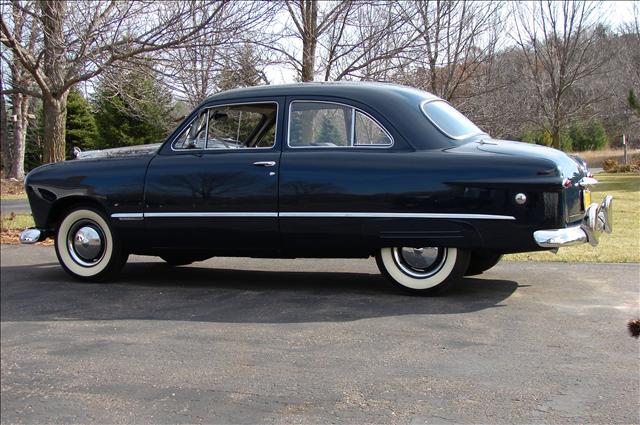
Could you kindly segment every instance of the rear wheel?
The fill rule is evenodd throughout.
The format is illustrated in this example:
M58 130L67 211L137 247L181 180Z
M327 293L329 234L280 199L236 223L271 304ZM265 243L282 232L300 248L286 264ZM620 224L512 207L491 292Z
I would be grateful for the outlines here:
M468 268L464 276L471 276L480 274L489 269L493 267L501 260L502 254L492 252L482 251L472 251L470 255L470 260Z
M76 279L84 281L104 281L116 275L126 262L128 254L124 252L119 239L101 212L93 207L77 207L68 212L61 221L56 233L55 242L55 250L59 261L64 270Z
M469 261L468 251L456 248L436 247L415 248L411 247L396 247L392 248L382 248L376 257L377 264L382 273L386 276L395 284L404 290L412 293L424 295L436 295L450 288L461 280L467 268Z

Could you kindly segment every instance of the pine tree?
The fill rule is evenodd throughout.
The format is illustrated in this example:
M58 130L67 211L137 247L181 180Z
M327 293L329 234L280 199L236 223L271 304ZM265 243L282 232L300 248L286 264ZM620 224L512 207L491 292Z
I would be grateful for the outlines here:
M95 116L99 135L98 144L99 148L119 147L161 142L175 126L173 114L173 103L171 93L161 82L148 72L135 70L122 72L118 75L111 75L109 80L103 80L99 85L95 100L97 112Z
M344 145L345 143L344 139L340 133L330 119L326 117L322 117L322 121L320 126L320 130L315 139L315 143L322 144L328 143L329 144Z
M67 117L66 124L65 141L67 152L67 159L74 157L73 152L73 147L77 147L83 150L87 150L95 148L98 133L95 119L90 110L90 106L88 102L82 95L78 89L72 89L69 94L67 101Z
M637 97L633 89L631 89L630 91L629 89L628 101L629 105L636 113L636 114L640 115L640 101Z

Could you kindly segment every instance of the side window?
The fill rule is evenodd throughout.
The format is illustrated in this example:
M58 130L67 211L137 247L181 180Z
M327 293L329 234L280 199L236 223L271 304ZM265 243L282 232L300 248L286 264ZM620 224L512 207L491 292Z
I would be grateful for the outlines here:
M289 145L293 147L302 147L306 146L323 147L350 146L351 141L351 123L352 115L350 107L326 103L314 102L293 102L291 106L289 133Z
M355 131L354 138L355 136L354 144L355 146L366 145L372 146L373 145L382 146L391 145L392 141L390 137L376 122L366 115L356 110L355 117Z
M290 108L288 145L292 147L343 147L366 146L389 146L394 143L388 133L370 117L352 107L328 102L315 102L293 101Z
M210 108L202 112L200 116L177 138L173 145L173 149L223 149L268 148L275 146L277 111L277 103L257 103L255 104L246 104L230 105Z

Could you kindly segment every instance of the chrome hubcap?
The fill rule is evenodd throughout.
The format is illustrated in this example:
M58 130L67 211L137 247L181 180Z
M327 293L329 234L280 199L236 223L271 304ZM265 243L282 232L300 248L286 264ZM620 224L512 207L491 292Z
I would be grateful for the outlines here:
M402 272L412 277L419 278L425 278L433 275L441 269L446 259L446 249L438 247L426 247L422 248L402 247L393 248L393 257L396 264Z
M89 267L94 265L100 261L104 255L105 247L104 236L99 226L92 222L80 222L73 226L68 235L68 249L70 254L74 261L83 266Z

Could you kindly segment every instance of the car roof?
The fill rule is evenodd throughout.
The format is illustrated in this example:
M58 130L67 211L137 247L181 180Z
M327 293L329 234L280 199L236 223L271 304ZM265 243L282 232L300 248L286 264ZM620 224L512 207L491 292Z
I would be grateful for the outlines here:
M406 97L410 97L425 100L438 98L430 93L410 87L391 83L375 82L341 82L311 82L288 84L255 86L233 89L221 92L208 98L205 102L216 101L246 97L279 96L293 96L297 95L347 97L359 100L384 98L392 93Z

